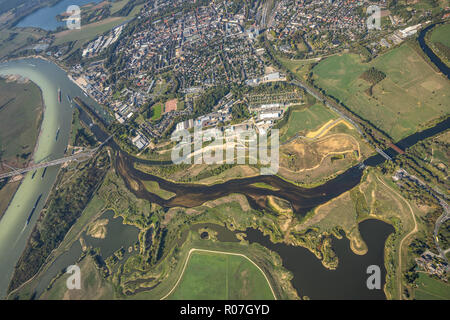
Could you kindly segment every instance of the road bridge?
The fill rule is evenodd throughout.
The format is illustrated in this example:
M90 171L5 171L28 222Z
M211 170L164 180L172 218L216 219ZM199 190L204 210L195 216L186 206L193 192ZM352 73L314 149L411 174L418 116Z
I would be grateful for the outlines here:
M12 168L5 164L8 167L12 169L12 171L6 173L0 174L0 181L6 178L12 177L18 175L19 175L35 170L52 166L54 166L73 161L84 161L90 158L103 146L114 136L111 135L99 146L91 150L87 150L73 155L57 159L36 164L31 165L25 168Z

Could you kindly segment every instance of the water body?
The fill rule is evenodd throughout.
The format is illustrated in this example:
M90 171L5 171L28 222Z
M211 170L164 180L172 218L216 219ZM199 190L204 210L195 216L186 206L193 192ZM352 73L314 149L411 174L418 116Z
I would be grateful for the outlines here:
M281 243L274 244L270 241L269 236L264 236L259 230L247 229L247 239L251 243L258 243L278 253L282 259L284 267L293 273L292 284L301 297L306 296L312 299L331 299L336 300L343 299L347 300L386 299L383 289L385 283L386 273L384 265L384 245L387 238L394 230L393 226L378 220L371 219L359 223L359 229L362 237L368 247L368 252L364 255L355 255L350 248L350 243L347 238L333 239L333 247L339 260L337 270L330 270L324 267L314 254L305 248L291 246ZM369 290L366 284L368 276L366 268L371 265L376 265L381 268L381 290Z
M240 193L244 195L254 209L261 210L267 209L266 197L270 195L282 198L290 202L296 214L304 215L309 211L351 189L360 183L363 172L358 166L353 167L336 177L319 186L312 188L303 188L288 182L277 176L259 176L234 179L209 186L200 184L175 183L153 175L145 173L134 168L134 162L142 162L151 165L150 161L141 161L118 150L115 166L117 171L124 179L128 189L138 197L157 203L165 208L176 207L195 207L209 201L235 193ZM428 137L433 136L449 128L450 124L450 117L433 127L414 134L399 141L397 145L405 149ZM156 181L162 189L175 193L175 196L167 200L163 199L157 195L149 192L141 181ZM376 154L363 162L367 166L377 166L386 161L381 155ZM272 186L275 190L253 187L254 183L265 183ZM398 154L390 148L384 151L394 158ZM117 150L117 146L112 141L111 146Z
M64 156L68 141L71 128L72 115L73 111L67 99L63 98L60 103L58 101L57 92L60 87L64 98L67 93L72 97L80 96L93 106L100 108L92 99L86 98L80 88L70 81L65 72L53 63L40 59L24 59L0 64L0 75L18 74L29 79L39 86L42 92L45 108L41 129L34 157L36 163ZM44 205L59 170L59 166L48 167L44 176L42 177L43 169L39 169L34 178L32 179L33 172L29 172L22 181L8 208L0 222L0 275L0 297L4 297L15 265L25 247L28 238ZM28 224L26 222L40 193L42 198ZM58 128L60 128L58 140L54 140Z
M200 229L205 229L205 230L201 235L202 238L205 239L209 238L211 236L210 233L215 233L218 241L223 242L240 242L240 241L236 236L237 231L236 233L223 226L217 224L209 223L201 223L197 224L194 224L191 228L191 230L195 232L199 232Z
M347 238L337 239L333 237L333 247L339 260L337 270L331 270L324 267L320 260L306 248L271 242L269 236L264 236L262 232L252 228L242 231L232 231L220 225L209 223L196 224L191 227L191 231L198 232L201 228L217 233L217 239L222 242L240 242L236 237L237 232L247 234L246 239L251 243L257 243L279 254L282 259L283 266L294 274L292 284L301 297L306 296L312 299L386 299L383 289L385 283L386 273L384 265L384 248L387 237L395 231L391 225L376 219L368 219L359 224L360 233L368 248L368 252L364 255L355 255L350 248L350 242ZM368 276L366 268L371 265L376 265L380 267L381 290L369 290L366 284Z
M99 3L101 0L62 0L53 6L49 7L44 7L35 11L22 19L17 23L16 27L35 27L40 28L46 30L52 31L56 30L59 26L66 26L66 21L57 21L56 16L61 13L66 12L67 8L71 5L76 5L80 6L80 7L89 3Z
M110 220L106 226L107 230L106 238L102 239L93 238L89 236L84 232L82 236L84 239L87 246L91 246L94 248L99 248L101 256L104 260L122 247L126 250L122 262L123 263L133 254L128 252L128 248L138 242L139 229L137 227L123 224L123 219L119 217L114 218L114 212L109 210L102 214L98 219L106 219ZM75 241L67 251L57 257L46 271L41 275L34 291L34 298L38 298L45 292L53 278L65 271L68 266L76 264L82 254L82 249L79 241Z
M138 242L139 229L134 226L123 224L123 220L122 217L118 217L114 218L114 212L109 210L103 214L99 219L108 219L109 221L106 226L107 230L106 238L102 239L93 238L85 233L83 235L87 246L100 249L100 254L104 260L122 247L123 247L128 254L128 248Z
M449 80L450 78L450 69L432 50L427 44L425 40L425 37L428 31L430 31L433 27L437 25L438 24L433 24L423 29L419 34L418 41L421 48L430 59L439 69Z

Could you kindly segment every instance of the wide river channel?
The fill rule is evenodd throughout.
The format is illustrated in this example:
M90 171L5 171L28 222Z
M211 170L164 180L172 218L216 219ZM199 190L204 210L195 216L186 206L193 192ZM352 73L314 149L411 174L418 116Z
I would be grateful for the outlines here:
M53 63L45 60L32 58L18 60L0 64L0 75L17 74L30 79L40 87L43 97L45 108L41 129L34 157L36 163L52 159L63 157L68 143L72 120L73 110L66 95L73 97L78 96L94 107L100 108L93 100L85 96L81 89L68 78L66 72ZM29 172L22 181L8 208L0 222L0 281L0 297L4 297L15 265L23 250L49 193L55 181L60 166L48 167L44 175L44 169L37 170L33 179L33 172ZM33 207L40 195L42 196L30 221L26 224ZM62 93L61 103L58 102L58 87ZM55 138L59 129L58 139Z

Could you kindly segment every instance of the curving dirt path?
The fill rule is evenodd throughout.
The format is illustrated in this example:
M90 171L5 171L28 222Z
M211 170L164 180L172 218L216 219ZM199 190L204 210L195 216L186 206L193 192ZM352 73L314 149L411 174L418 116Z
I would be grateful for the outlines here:
M398 291L399 295L397 299L402 300L402 280L401 282L402 276L401 278L402 270L402 250L404 242L407 239L412 235L418 231L418 227L415 215L413 210L411 206L407 200L400 194L389 186L377 176L377 178L384 186L390 190L400 198L406 203L409 209L414 222L414 228L407 234L406 234L400 242L399 247L398 254L399 252L398 263L398 269L397 273L398 285L399 290Z

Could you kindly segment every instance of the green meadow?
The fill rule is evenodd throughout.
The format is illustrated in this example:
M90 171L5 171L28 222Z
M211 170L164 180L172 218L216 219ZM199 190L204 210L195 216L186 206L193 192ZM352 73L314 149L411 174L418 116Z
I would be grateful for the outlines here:
M450 47L450 23L448 23L443 25L437 26L433 31L432 29L431 40L433 42L440 42L445 45L449 47Z
M187 266L180 282L169 298L176 300L188 299L197 300L208 300L212 299L227 300L237 300L262 299L266 300L274 298L267 282L264 276L259 269L248 260L242 256L230 255L220 253L198 252L192 252Z
M420 300L450 300L450 284L443 282L433 278L426 274L420 272L419 277L416 281L417 285L417 289L415 289L415 299Z
M152 114L151 120L157 120L161 118L163 105L161 104L163 103L158 103L153 106L152 105L153 112L153 116Z
M285 134L282 135L283 141L291 137L300 132L301 133L306 134L306 132L315 130L319 128L324 124L330 120L338 117L335 114L322 104L315 104L300 110L293 110L289 117Z
M395 140L403 138L419 130L432 120L449 113L448 97L450 90L450 84L446 78L436 72L425 62L421 56L408 45L404 44L367 63L363 63L357 54L347 54L331 56L318 64L313 70L313 77L316 85L323 89L330 95L338 99L353 111L385 132ZM373 66L386 74L386 78L374 85L371 96L367 91L371 84L360 78L361 74Z

